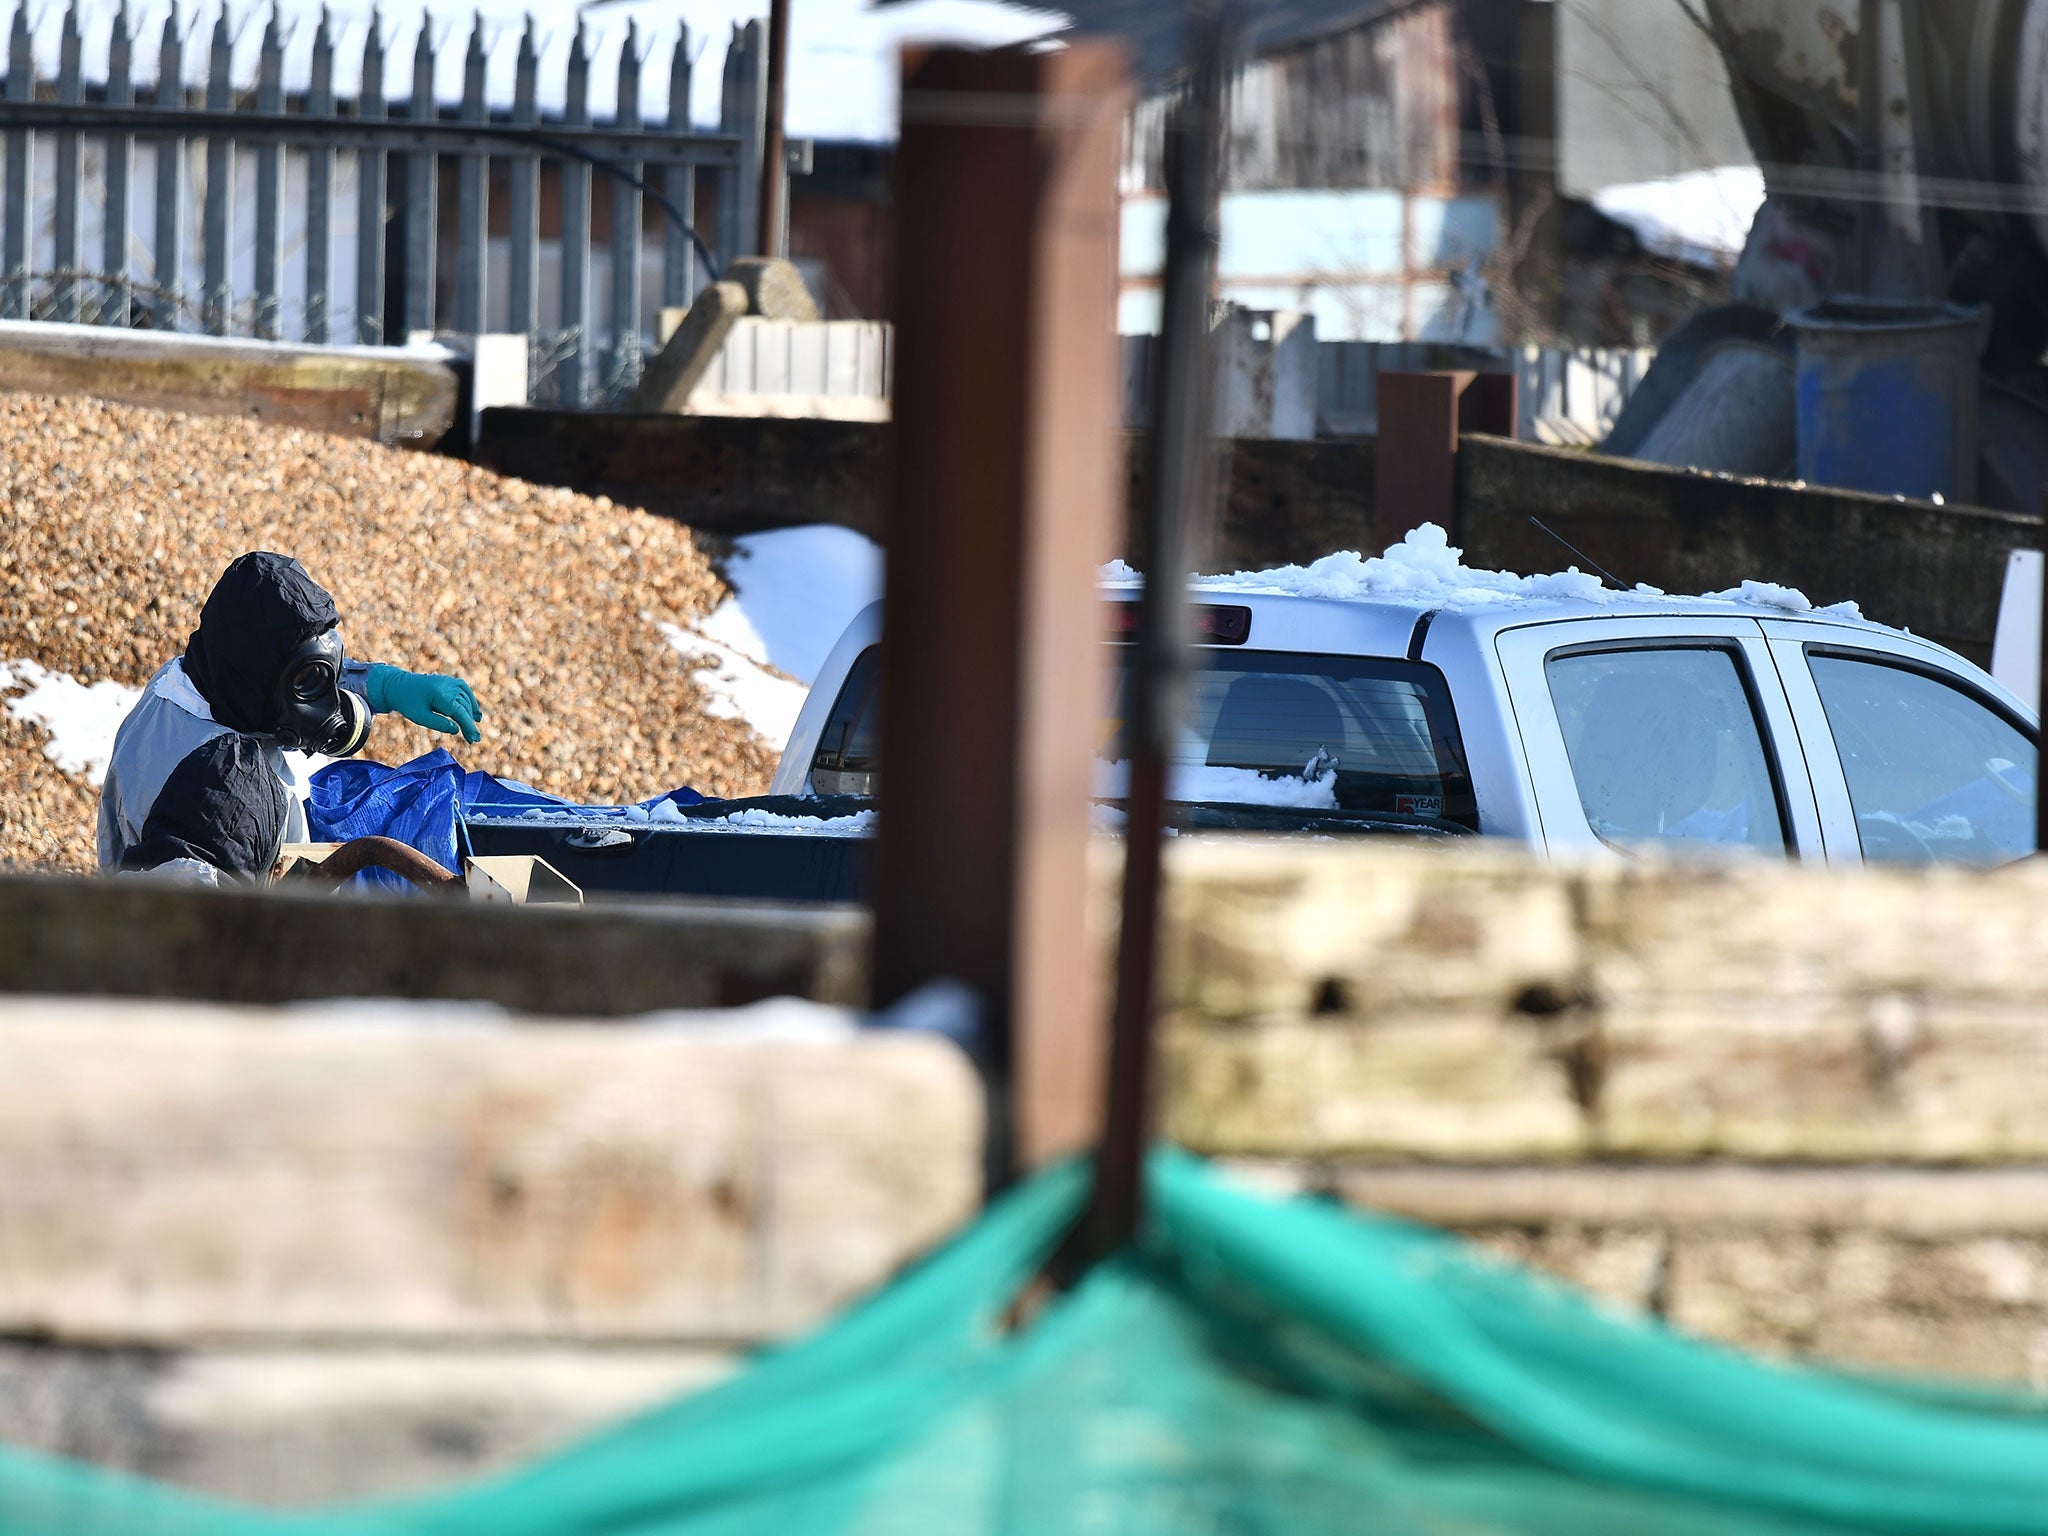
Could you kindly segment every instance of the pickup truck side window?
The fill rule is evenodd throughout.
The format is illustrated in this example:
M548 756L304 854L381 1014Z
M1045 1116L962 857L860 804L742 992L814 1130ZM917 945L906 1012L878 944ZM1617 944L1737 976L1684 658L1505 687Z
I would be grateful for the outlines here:
M1638 844L1741 846L1782 853L1786 843L1776 790L1754 705L1735 653L1722 646L1563 652L1546 660L1546 673L1580 799L1589 824L1602 840L1620 847Z
M855 660L825 723L810 769L811 789L819 795L851 794L872 795L875 790L880 721L878 708L879 646L869 646Z
M1919 670L1864 657L1809 649L1808 662L1840 759L1866 860L1993 866L2032 852L2036 747L2019 727L1968 691Z

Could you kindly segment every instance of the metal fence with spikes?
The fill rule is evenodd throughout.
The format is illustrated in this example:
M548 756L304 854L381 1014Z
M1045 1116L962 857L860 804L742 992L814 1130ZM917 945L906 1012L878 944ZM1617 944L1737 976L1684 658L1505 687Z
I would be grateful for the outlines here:
M361 42L360 83L352 100L335 90L340 39L323 8L300 79L287 84L287 32L276 8L266 18L253 80L234 79L235 26L224 7L211 30L203 92L186 83L185 50L198 39L173 8L157 39L153 82L126 7L107 19L104 78L86 78L86 21L73 0L58 35L56 79L39 76L26 4L15 9L0 94L5 180L0 195L0 319L44 319L322 343L397 343L423 332L510 330L535 336L545 396L574 405L618 396L636 378L658 305L680 305L752 240L762 158L766 46L760 22L735 27L724 65L720 128L701 132L690 123L691 42L687 28L675 39L665 107L646 112L640 84L652 47L634 27L620 49L614 109L607 121L592 115L593 51L579 18L556 93L541 91L544 45L530 16L518 43L511 102L492 102L485 83L493 42L479 13L465 45L460 103L438 101L433 83L439 46L430 17L420 26L403 95L387 88L396 65L375 16ZM699 237L696 192L700 170L716 185L713 242ZM608 230L593 231L593 186L608 186ZM543 239L544 214L552 208L557 235ZM442 238L452 202L452 240Z

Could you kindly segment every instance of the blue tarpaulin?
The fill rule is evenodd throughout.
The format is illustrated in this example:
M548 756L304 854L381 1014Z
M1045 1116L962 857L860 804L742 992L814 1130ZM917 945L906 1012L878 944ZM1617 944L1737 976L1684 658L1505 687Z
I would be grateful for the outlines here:
M458 869L463 846L462 820L473 807L488 807L493 815L516 815L530 809L572 813L586 807L480 770L466 770L446 749L436 749L396 768L359 758L334 762L313 775L308 813L310 834L315 841L340 842L379 834L407 844L451 870ZM696 805L706 798L691 789L682 788L640 803L648 811L665 802L681 806ZM403 880L387 871L372 868L357 878L378 886L410 889Z

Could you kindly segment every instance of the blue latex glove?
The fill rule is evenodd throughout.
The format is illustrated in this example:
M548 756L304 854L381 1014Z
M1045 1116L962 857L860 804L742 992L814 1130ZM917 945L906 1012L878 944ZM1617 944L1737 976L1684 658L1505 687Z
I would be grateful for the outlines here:
M460 732L466 742L478 742L482 713L471 687L462 679L449 676L411 673L384 663L370 666L365 677L365 694L374 712L396 712L417 725L442 733Z

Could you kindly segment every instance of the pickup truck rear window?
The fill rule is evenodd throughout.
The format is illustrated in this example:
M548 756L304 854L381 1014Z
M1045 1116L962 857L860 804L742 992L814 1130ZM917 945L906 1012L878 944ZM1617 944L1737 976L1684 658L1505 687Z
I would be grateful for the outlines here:
M1479 828L1471 783L1445 682L1433 666L1398 660L1205 648L1197 652L1172 788L1180 801L1373 814ZM816 793L874 793L878 736L876 648L858 657L826 723L810 770ZM1122 761L1127 757L1120 701L1115 717L1103 723L1096 787L1100 799L1123 795Z

